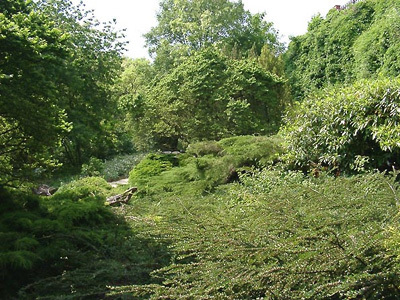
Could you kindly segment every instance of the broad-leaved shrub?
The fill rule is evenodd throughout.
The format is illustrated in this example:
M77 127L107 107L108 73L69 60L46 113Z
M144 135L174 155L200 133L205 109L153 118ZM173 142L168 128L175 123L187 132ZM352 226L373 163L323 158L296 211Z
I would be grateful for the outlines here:
M400 79L381 79L374 81L361 81L345 88L335 87L321 91L306 99L287 115L283 132L287 145L288 154L286 158L291 162L299 166L306 168L313 164L320 164L332 167L338 167L345 170L358 170L362 168L389 168L393 165L397 167L400 162Z

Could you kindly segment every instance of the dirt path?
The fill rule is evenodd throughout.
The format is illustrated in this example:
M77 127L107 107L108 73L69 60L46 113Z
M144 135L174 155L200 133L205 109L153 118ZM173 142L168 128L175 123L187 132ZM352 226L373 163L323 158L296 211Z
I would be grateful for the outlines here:
M123 178L125 179L121 179L117 181L109 182L110 185L114 188L118 186L119 185L124 185L128 184L128 178Z

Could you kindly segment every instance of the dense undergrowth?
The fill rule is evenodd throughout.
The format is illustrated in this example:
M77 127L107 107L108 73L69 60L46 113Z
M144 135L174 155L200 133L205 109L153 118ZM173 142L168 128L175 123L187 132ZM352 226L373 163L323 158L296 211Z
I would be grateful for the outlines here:
M149 154L131 172L129 180L139 188L129 205L112 208L104 204L106 196L115 193L103 178L88 177L61 187L54 196L47 198L27 197L2 191L7 200L0 219L1 232L9 232L3 238L1 261L2 295L24 299L235 299L395 299L399 293L399 251L398 186L393 175L374 172L348 177L322 173L317 177L283 169L276 160L282 150L280 137L244 136L194 144L181 154Z
M96 299L103 298L108 290L107 285L134 282L150 283L154 280L149 277L150 272L168 262L168 252L162 244L139 236L138 232L133 231L123 218L114 214L110 208L105 205L105 197L110 193L111 187L103 178L89 177L62 186L54 196L48 198L1 190L0 224L1 240L0 251L0 294L2 299Z
M398 186L394 177L375 172L349 177L338 177L322 173L318 178L307 176L300 172L286 171L269 168L240 174L237 182L217 186L211 191L199 193L198 187L192 183L203 180L192 179L191 184L185 184L185 191L175 186L177 181L171 180L173 170L187 171L187 166L171 167L151 177L155 184L149 192L139 194L132 205L124 208L124 213L137 216L130 219L131 226L141 226L143 217L152 221L144 233L149 236L168 243L172 258L169 265L156 271L151 275L162 280L162 284L115 286L111 295L126 294L149 297L154 299L395 299L399 294L397 235L398 223ZM201 144L201 149L217 149L218 144ZM196 158L213 162L214 157L205 154Z
M286 161L290 164L305 169L309 169L316 165L337 168L340 172L355 173L368 169L390 170L399 166L400 136L400 78L380 78L375 80L363 80L346 87L337 87L324 89L309 96L300 103L286 116L285 125L281 130L285 138L287 148Z
M214 141L199 142L188 147L187 152L178 156L172 155L162 155L152 154L148 156L137 165L130 174L130 183L139 187L139 193L142 195L156 195L161 192L165 192L170 194L189 195L197 195L212 192L216 186L227 183L239 180L239 173L244 172L250 168L266 166L276 160L282 151L280 138L274 137L239 136L225 139L218 142Z
M395 177L376 172L349 177L336 177L331 174L320 173L318 177L305 175L301 172L284 170L276 167L257 169L263 159L271 165L276 150L273 138L238 137L217 142L205 142L191 145L186 156L174 157L155 155L148 157L131 172L131 183L138 183L141 190L130 207L123 208L123 213L132 216L129 221L132 226L141 226L144 219L150 224L142 233L169 244L172 258L168 265L152 273L154 277L162 280L162 284L114 286L110 295L132 295L155 299L372 299L396 299L399 293L398 265L398 201L399 193ZM250 165L238 174L238 178L232 182L226 180L232 169ZM264 157L257 156L257 146L263 143ZM202 173L198 161L210 168ZM245 144L248 151L237 151Z

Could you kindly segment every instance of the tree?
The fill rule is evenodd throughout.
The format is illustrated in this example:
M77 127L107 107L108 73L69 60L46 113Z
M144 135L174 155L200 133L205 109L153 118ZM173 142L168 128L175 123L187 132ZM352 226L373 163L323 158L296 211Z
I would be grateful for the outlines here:
M156 74L152 65L150 61L144 58L137 59L133 59L125 58L122 64L122 70L121 74L118 79L115 83L114 88L114 93L119 102L119 104L122 108L130 110L137 110L137 106L135 103L136 99L140 98L146 93L147 89L151 82L154 78Z
M214 139L240 134L264 134L276 130L279 122L283 107L279 96L282 90L282 82L280 78L265 71L253 60L232 60L221 54L219 50L208 48L196 52L185 60L169 74L164 76L149 89L141 103L142 107L139 111L144 113L136 115L132 122L136 128L134 132L135 140L142 143L142 147L154 146L160 148L167 148L176 149L179 143L187 144L194 141Z
M119 122L116 122L116 127L120 129L120 131L125 133L124 137L126 141L134 145L136 143L141 145L140 141L136 141L132 139L138 129L136 119L143 116L145 107L144 100L149 89L156 75L153 65L146 59L134 59L124 58L122 65L122 71L113 88L114 98L118 105L119 117Z
M293 38L285 55L286 71L290 80L295 97L299 99L308 93L328 85L352 83L358 77L357 70L357 63L354 58L355 54L355 50L354 45L363 33L369 31L372 23L376 22L376 4L380 1L374 1L366 0L351 6L345 10L339 11L332 9L325 18L316 15L310 22L308 26L308 32L304 35Z
M117 110L117 104L112 97L112 90L114 82L119 75L122 59L122 54L125 45L123 33L114 31L112 26L115 21L101 24L95 18L92 11L86 11L82 6L74 7L70 1L53 0L49 1L43 0L38 2L37 8L52 17L53 22L64 32L69 34L70 38L67 46L70 54L67 59L63 83L58 86L58 91L69 121L72 125L71 131L63 137L61 153L61 159L69 164L79 166L93 156L104 158L117 150L114 145L117 145L118 134L113 131L114 122L112 116Z
M53 151L60 140L60 136L69 130L69 125L66 119L65 112L60 104L58 87L62 80L68 54L69 35L58 28L45 14L35 10L30 2L22 1L8 0L1 3L0 22L0 184L7 184L15 179L32 175L31 171L39 167L44 167L51 164Z
M280 53L276 53L267 43L262 49L260 55L256 57L258 61L259 64L266 70L281 77L284 76L284 65L282 56Z
M393 77L398 75L400 71L400 58L399 54L400 44L400 38L399 34L400 30L400 20L398 11L400 8L399 2L392 2L392 4L384 7L380 13L378 9L375 11L380 14L380 15L367 31L364 31L354 44L353 49L355 60L356 70L358 79L375 77L379 74Z
M54 164L57 158L78 166L92 155L105 156L114 148L116 136L112 130L109 111L116 107L116 103L111 101L111 88L121 63L121 54L124 44L119 33L113 31L110 25L99 26L89 13L78 7L73 7L70 1L39 1L35 2L8 0L1 3L0 24L0 143L0 183L5 184L18 177L25 178L33 176L32 170L38 171Z
M272 23L264 21L264 14L257 14L253 15L248 11L245 10L241 1L233 2L226 0L206 1L208 0L163 0L160 5L160 11L157 17L158 21L158 25L152 28L150 32L145 35L150 54L156 55L156 64L166 67L173 65L175 60L179 62L179 58L202 48L214 45L221 49L233 49L236 45L242 52L245 57L248 51L255 45L256 45L258 55L265 44L269 44L274 48L280 48L276 32L272 27Z

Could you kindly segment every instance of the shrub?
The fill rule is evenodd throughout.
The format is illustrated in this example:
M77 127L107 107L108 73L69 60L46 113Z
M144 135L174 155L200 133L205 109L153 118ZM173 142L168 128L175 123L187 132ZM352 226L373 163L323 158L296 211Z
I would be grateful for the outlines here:
M210 154L215 156L219 154L223 149L216 141L205 141L201 142L195 143L189 145L186 151L188 154L196 156L196 157Z
M240 136L224 139L218 142L218 143L224 150L223 154L237 160L237 167L248 166L265 166L271 163L281 155L282 151L282 142L281 138L275 135L276 136Z
M52 214L52 216L58 220L67 227L74 226L90 226L102 224L111 218L111 213L105 205L106 200L106 196L111 187L104 179L97 177L88 177L71 182L61 187L52 197L52 201L45 202L45 205Z
M158 282L150 277L149 273L169 260L168 252L161 243L139 237L126 224L124 218L113 213L111 207L103 205L110 186L101 178L84 178L62 186L53 197L41 197L0 187L0 258L0 299L95 299L104 298L110 284L119 284L123 282L135 282L139 284Z
M97 177L86 177L81 179L73 181L60 187L56 193L54 194L53 199L59 201L63 200L68 201L81 201L97 199L100 203L104 203L107 194L111 187L103 178Z
M133 168L129 175L129 181L131 185L139 185L146 184L150 178L158 175L165 171L170 170L174 164L175 166L178 162L177 159L174 155L150 154L145 158L141 161L137 166Z
M170 193L180 195L200 195L211 192L219 185L235 181L239 179L238 174L239 170L244 167L260 167L272 163L278 156L281 152L281 139L275 136L271 137L242 136L224 139L218 142L214 141L201 142L189 145L187 153L176 156L162 156L153 154L143 161L132 170L130 178L132 184L138 185L139 189L139 195L160 195L164 193ZM167 168L162 161L167 159L173 165L167 164Z
M242 183L222 187L213 194L200 197L186 196L163 198L152 208L152 212L158 214L161 221L154 226L151 234L159 239L169 240L176 259L168 266L157 271L154 275L165 280L160 285L127 287L135 295L146 291L152 294L151 299L213 299L397 299L400 282L398 275L399 263L396 259L398 241L386 244L386 229L391 224L397 224L396 200L399 196L398 187L394 180L378 173L336 178L322 174L319 178L306 177L300 172L285 172L265 170L241 178Z
M382 79L374 81L361 81L351 86L343 88L330 88L314 95L303 102L286 117L285 124L282 131L286 141L288 153L286 160L301 167L308 167L314 163L340 168L349 171L353 171L362 167L379 168L386 168L391 164L399 164L400 142L400 79Z

